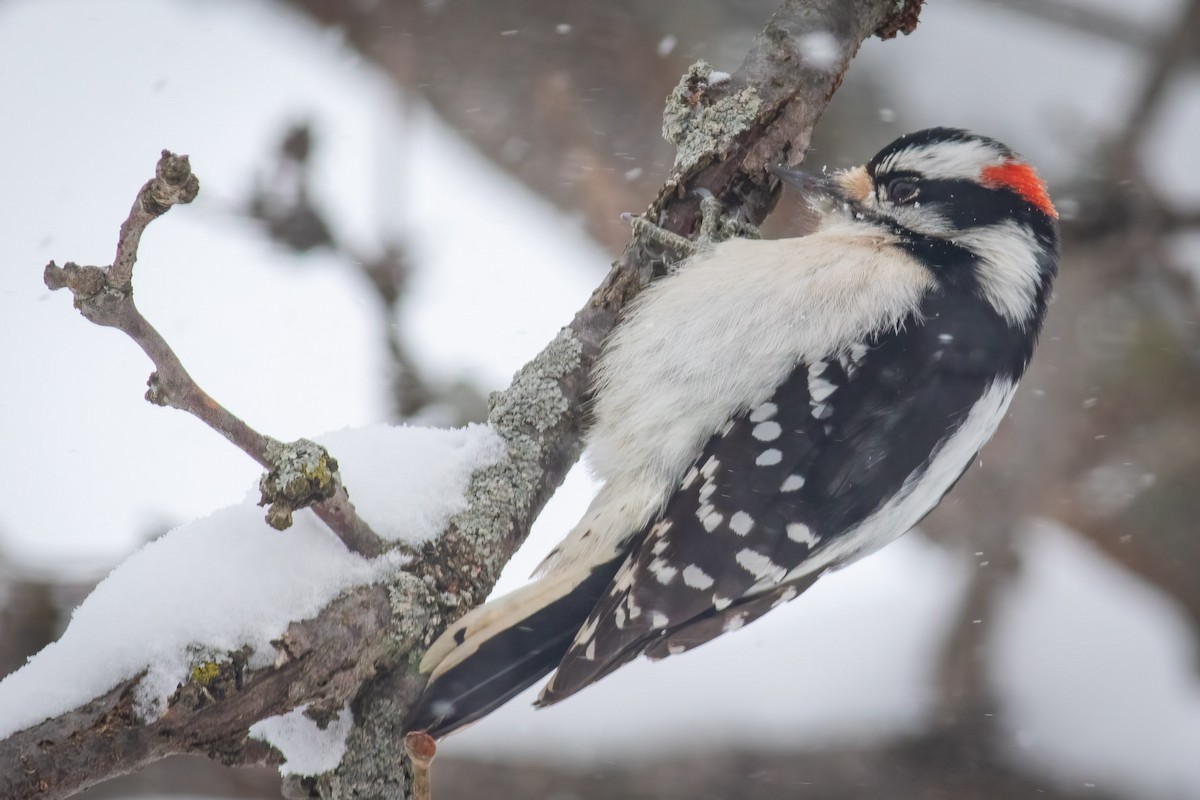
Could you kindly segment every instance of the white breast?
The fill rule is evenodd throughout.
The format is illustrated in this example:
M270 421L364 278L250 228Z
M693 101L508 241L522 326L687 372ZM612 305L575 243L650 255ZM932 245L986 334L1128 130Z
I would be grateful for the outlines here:
M699 255L679 271L646 289L609 340L599 365L594 425L588 439L589 462L606 486L570 537L544 567L610 557L620 543L658 513L708 439L732 417L766 400L797 364L831 357L876 332L896 326L915 309L932 281L926 269L894 246L894 237L854 223L836 222L808 237L780 240L728 240Z
M675 484L708 438L732 416L764 401L800 361L814 361L832 356L873 333L894 326L915 309L931 280L927 270L891 245L890 237L842 224L803 238L770 241L737 239L720 244L678 272L647 288L630 315L615 331L600 362L594 426L589 437L590 463L598 476L609 481L635 472L639 479Z

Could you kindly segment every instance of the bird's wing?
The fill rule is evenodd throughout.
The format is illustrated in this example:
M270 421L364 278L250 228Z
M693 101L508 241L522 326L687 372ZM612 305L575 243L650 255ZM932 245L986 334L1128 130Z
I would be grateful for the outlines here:
M711 438L658 519L648 527L579 632L538 702L545 705L565 698L644 652L658 658L684 651L749 622L806 589L823 570L849 560L900 535L933 507L964 470L1003 414L1017 376L994 393L995 365L1007 344L976 310L931 302L905 328L847 348L823 361L799 365L768 401L742 414ZM934 454L967 428L973 440L956 446L962 454L933 487L921 485ZM998 398L990 418L965 424L978 403L994 394ZM889 499L914 495L902 515L883 507Z

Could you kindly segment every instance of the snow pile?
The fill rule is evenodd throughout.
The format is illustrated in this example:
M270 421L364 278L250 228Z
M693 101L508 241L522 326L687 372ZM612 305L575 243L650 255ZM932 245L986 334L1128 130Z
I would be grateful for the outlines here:
M317 438L338 461L343 481L360 516L381 536L390 540L418 544L431 540L440 533L448 519L466 508L465 492L473 471L495 464L504 453L504 442L490 427L473 424L457 430L385 425L381 424L330 433Z
M138 711L149 718L164 710L166 698L197 664L248 645L252 649L251 668L268 666L275 655L270 643L293 621L312 617L344 590L384 578L403 563L394 553L369 561L349 552L311 513L297 513L294 526L282 533L267 526L253 496L248 500L176 529L139 550L104 579L74 613L62 637L0 683L0 738L69 710L144 672L137 694ZM321 437L337 459L359 513L383 535L419 543L436 535L451 515L465 507L464 491L473 472L494 463L503 454L503 441L489 426L474 426L453 431L377 425Z
M280 765L279 770L282 775L315 775L335 769L340 763L346 749L346 740L353 722L353 716L347 704L339 715L322 731L316 722L304 715L307 703L288 713L263 720L250 727L249 735L273 746L283 754L286 763Z

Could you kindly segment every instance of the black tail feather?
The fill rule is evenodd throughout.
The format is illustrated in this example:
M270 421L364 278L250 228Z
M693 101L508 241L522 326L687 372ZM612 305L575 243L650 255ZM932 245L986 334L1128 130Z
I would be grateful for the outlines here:
M584 581L570 592L479 644L478 649L461 662L432 680L411 712L405 726L408 731L424 730L437 739L485 716L555 669L567 651L576 634L612 580L624 558L618 558L594 568Z

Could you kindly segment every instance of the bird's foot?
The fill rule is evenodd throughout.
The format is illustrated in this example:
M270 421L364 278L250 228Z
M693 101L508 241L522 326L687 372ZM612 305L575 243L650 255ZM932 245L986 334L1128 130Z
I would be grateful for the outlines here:
M757 227L744 220L740 209L732 213L727 213L719 200L708 189L700 189L696 191L701 197L701 222L696 241L701 244L713 244L733 238L745 238L760 239L761 235Z
M731 238L761 238L758 229L741 218L740 211L728 215L718 199L708 189L702 189L697 191L701 198L700 208L701 219L699 228L694 239L690 239L661 227L645 217L626 213L621 218L631 223L634 235L637 239L662 251L668 264L669 269L673 270L690 257L712 245Z

